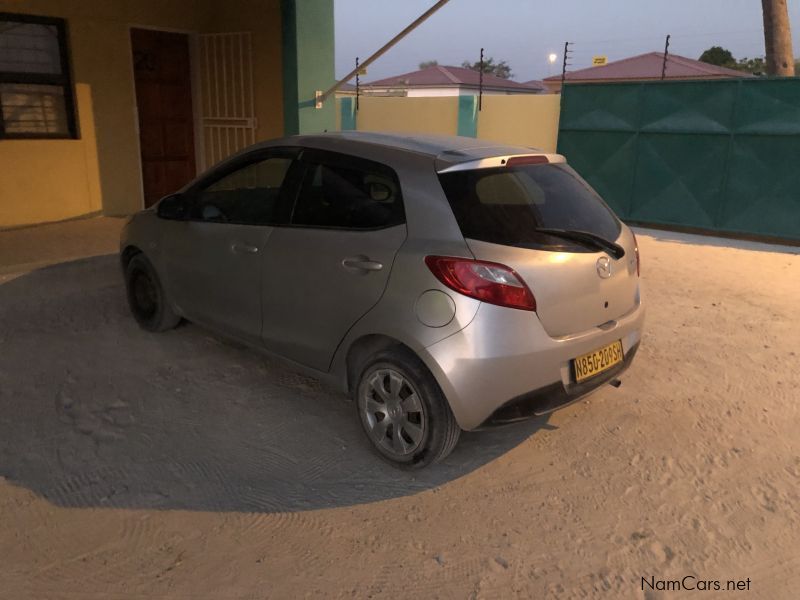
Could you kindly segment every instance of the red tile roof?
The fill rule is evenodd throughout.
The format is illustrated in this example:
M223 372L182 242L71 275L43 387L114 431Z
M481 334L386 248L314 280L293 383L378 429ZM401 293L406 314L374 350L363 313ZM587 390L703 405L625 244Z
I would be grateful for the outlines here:
M616 61L610 62L604 66L590 67L566 73L567 81L622 80L660 79L663 65L663 53L657 52L651 52ZM667 59L666 78L706 78L750 77L750 74L723 67L713 65L678 55L669 54ZM561 75L544 78L546 82L560 81Z
M529 81L523 82L523 85L535 88L536 89L540 89L545 90L547 89L545 85L543 84L542 80L531 80Z
M377 87L391 86L414 87L464 87L477 88L479 84L479 72L474 70L460 67L436 65L427 68L382 79L363 84L364 86ZM525 84L502 78L489 74L483 74L483 86L487 89L495 89L516 90L523 92L541 91L545 89L541 82L529 82Z

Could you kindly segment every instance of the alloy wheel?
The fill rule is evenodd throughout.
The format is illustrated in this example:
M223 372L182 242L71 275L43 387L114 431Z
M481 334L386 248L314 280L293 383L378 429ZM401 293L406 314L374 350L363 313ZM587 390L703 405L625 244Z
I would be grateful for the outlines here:
M359 401L363 419L369 435L375 444L390 456L405 458L417 451L424 441L427 421L423 402L411 382L398 371L388 368L380 368L371 373L362 388Z

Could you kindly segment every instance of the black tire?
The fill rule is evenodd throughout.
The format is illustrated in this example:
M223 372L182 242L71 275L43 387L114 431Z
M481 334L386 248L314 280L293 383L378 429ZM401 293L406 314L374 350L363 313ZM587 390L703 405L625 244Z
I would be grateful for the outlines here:
M418 469L439 461L449 455L457 444L461 431L443 394L433 376L422 362L410 352L400 349L382 350L368 359L360 370L354 392L354 399L359 420L372 447L382 458L394 466L404 469ZM394 384L399 391L392 395L390 388ZM397 384L397 374L406 382ZM415 393L419 402L409 397Z
M138 324L145 330L152 332L161 332L174 328L181 320L180 316L175 313L170 304L158 277L150 262L141 254L137 254L129 262L125 271L126 292L130 309Z

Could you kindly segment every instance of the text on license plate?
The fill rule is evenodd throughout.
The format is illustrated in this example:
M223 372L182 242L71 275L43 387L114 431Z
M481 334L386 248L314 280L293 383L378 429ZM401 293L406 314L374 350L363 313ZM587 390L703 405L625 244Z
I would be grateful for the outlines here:
M622 362L624 358L621 340L618 340L610 344L594 351L575 358L573 362L576 382L580 382L584 380L600 373Z

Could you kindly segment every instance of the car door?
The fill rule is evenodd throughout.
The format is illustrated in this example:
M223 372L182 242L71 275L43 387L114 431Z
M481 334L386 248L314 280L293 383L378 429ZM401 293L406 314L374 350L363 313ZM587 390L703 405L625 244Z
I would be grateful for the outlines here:
M262 323L261 304L261 279L264 248L276 225L286 222L291 205L284 195L284 181L293 161L293 153L289 151L273 151L247 156L201 182L186 193L190 202L189 217L187 221L173 221L163 237L164 255L169 291L180 311L188 319L251 342L260 343Z
M298 162L298 187L289 225L274 229L266 245L262 291L264 316L263 339L267 348L300 363L322 371L327 370L338 345L352 325L377 303L385 289L395 256L406 237L405 217L399 180L392 169L379 163L334 153L304 150Z

